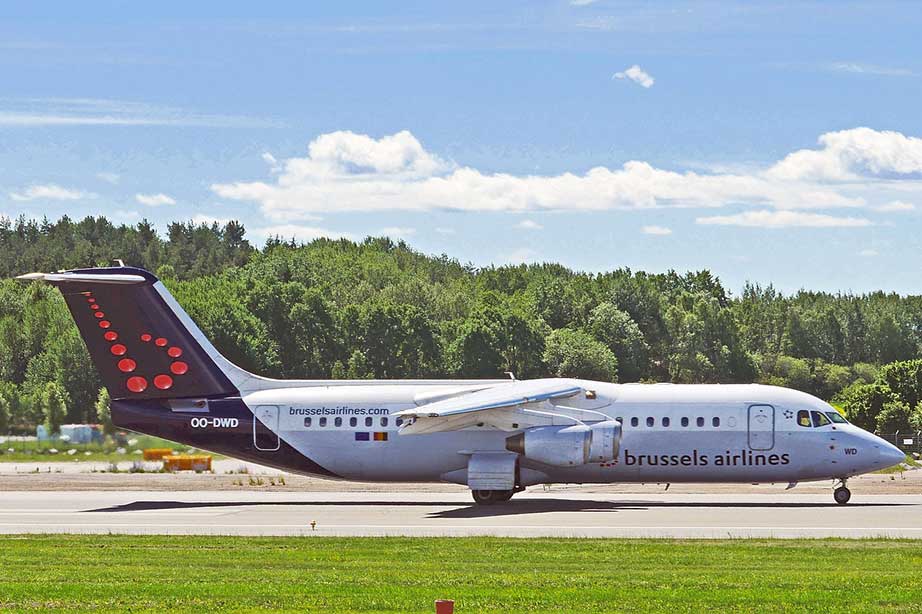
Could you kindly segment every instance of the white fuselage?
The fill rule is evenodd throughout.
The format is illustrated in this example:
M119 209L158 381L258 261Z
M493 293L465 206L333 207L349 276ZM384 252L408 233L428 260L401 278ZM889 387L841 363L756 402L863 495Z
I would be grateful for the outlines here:
M891 444L851 424L826 421L818 426L798 424L805 414L836 412L831 406L812 396L788 389L761 385L726 385L612 384L572 380L596 392L591 409L624 425L618 456L612 461L561 468L521 458L523 485L553 482L586 483L629 482L791 482L848 477L892 465L902 460L902 453ZM269 388L243 395L243 401L255 413L254 436L259 429L260 449L271 453L275 437L343 479L371 481L461 481L470 455L475 452L503 451L511 432L476 426L457 431L402 436L394 413L415 407L421 397L430 397L458 388L458 382L435 383L363 384L355 382Z

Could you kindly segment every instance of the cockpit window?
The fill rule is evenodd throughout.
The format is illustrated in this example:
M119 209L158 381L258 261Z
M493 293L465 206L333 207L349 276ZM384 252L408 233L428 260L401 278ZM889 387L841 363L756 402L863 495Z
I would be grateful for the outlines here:
M831 423L829 419L825 414L819 411L812 411L813 425L815 427L819 427L827 425Z
M806 427L811 427L812 425L809 414L808 410L799 410L797 416L797 422L799 426Z
M847 420L837 411L828 411L824 414L834 423L847 423Z

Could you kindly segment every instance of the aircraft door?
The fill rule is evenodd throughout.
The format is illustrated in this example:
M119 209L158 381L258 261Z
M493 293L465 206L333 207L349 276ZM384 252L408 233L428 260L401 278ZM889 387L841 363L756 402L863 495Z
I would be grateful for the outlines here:
M748 410L748 443L751 450L771 450L774 446L774 407L770 405L751 405Z
M255 407L254 411L253 432L254 445L258 450L265 451L275 451L280 449L280 440L278 432L279 428L279 406L272 406L265 405Z

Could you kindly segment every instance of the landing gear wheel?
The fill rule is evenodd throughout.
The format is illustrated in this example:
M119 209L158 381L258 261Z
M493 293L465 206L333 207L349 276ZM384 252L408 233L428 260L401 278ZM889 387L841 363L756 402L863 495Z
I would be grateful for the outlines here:
M836 503L842 505L847 504L851 497L851 493L849 489L843 485L839 487L834 490L834 499Z
M515 492L511 490L472 490L472 495L476 504L481 505L491 505L495 503L500 503L508 501Z

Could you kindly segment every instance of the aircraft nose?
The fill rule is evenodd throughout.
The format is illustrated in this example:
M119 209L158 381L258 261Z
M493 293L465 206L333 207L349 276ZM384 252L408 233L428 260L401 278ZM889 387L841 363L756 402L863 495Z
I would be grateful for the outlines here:
M878 452L882 467L883 468L889 467L905 461L905 453L894 445L880 438L875 436L874 446Z

